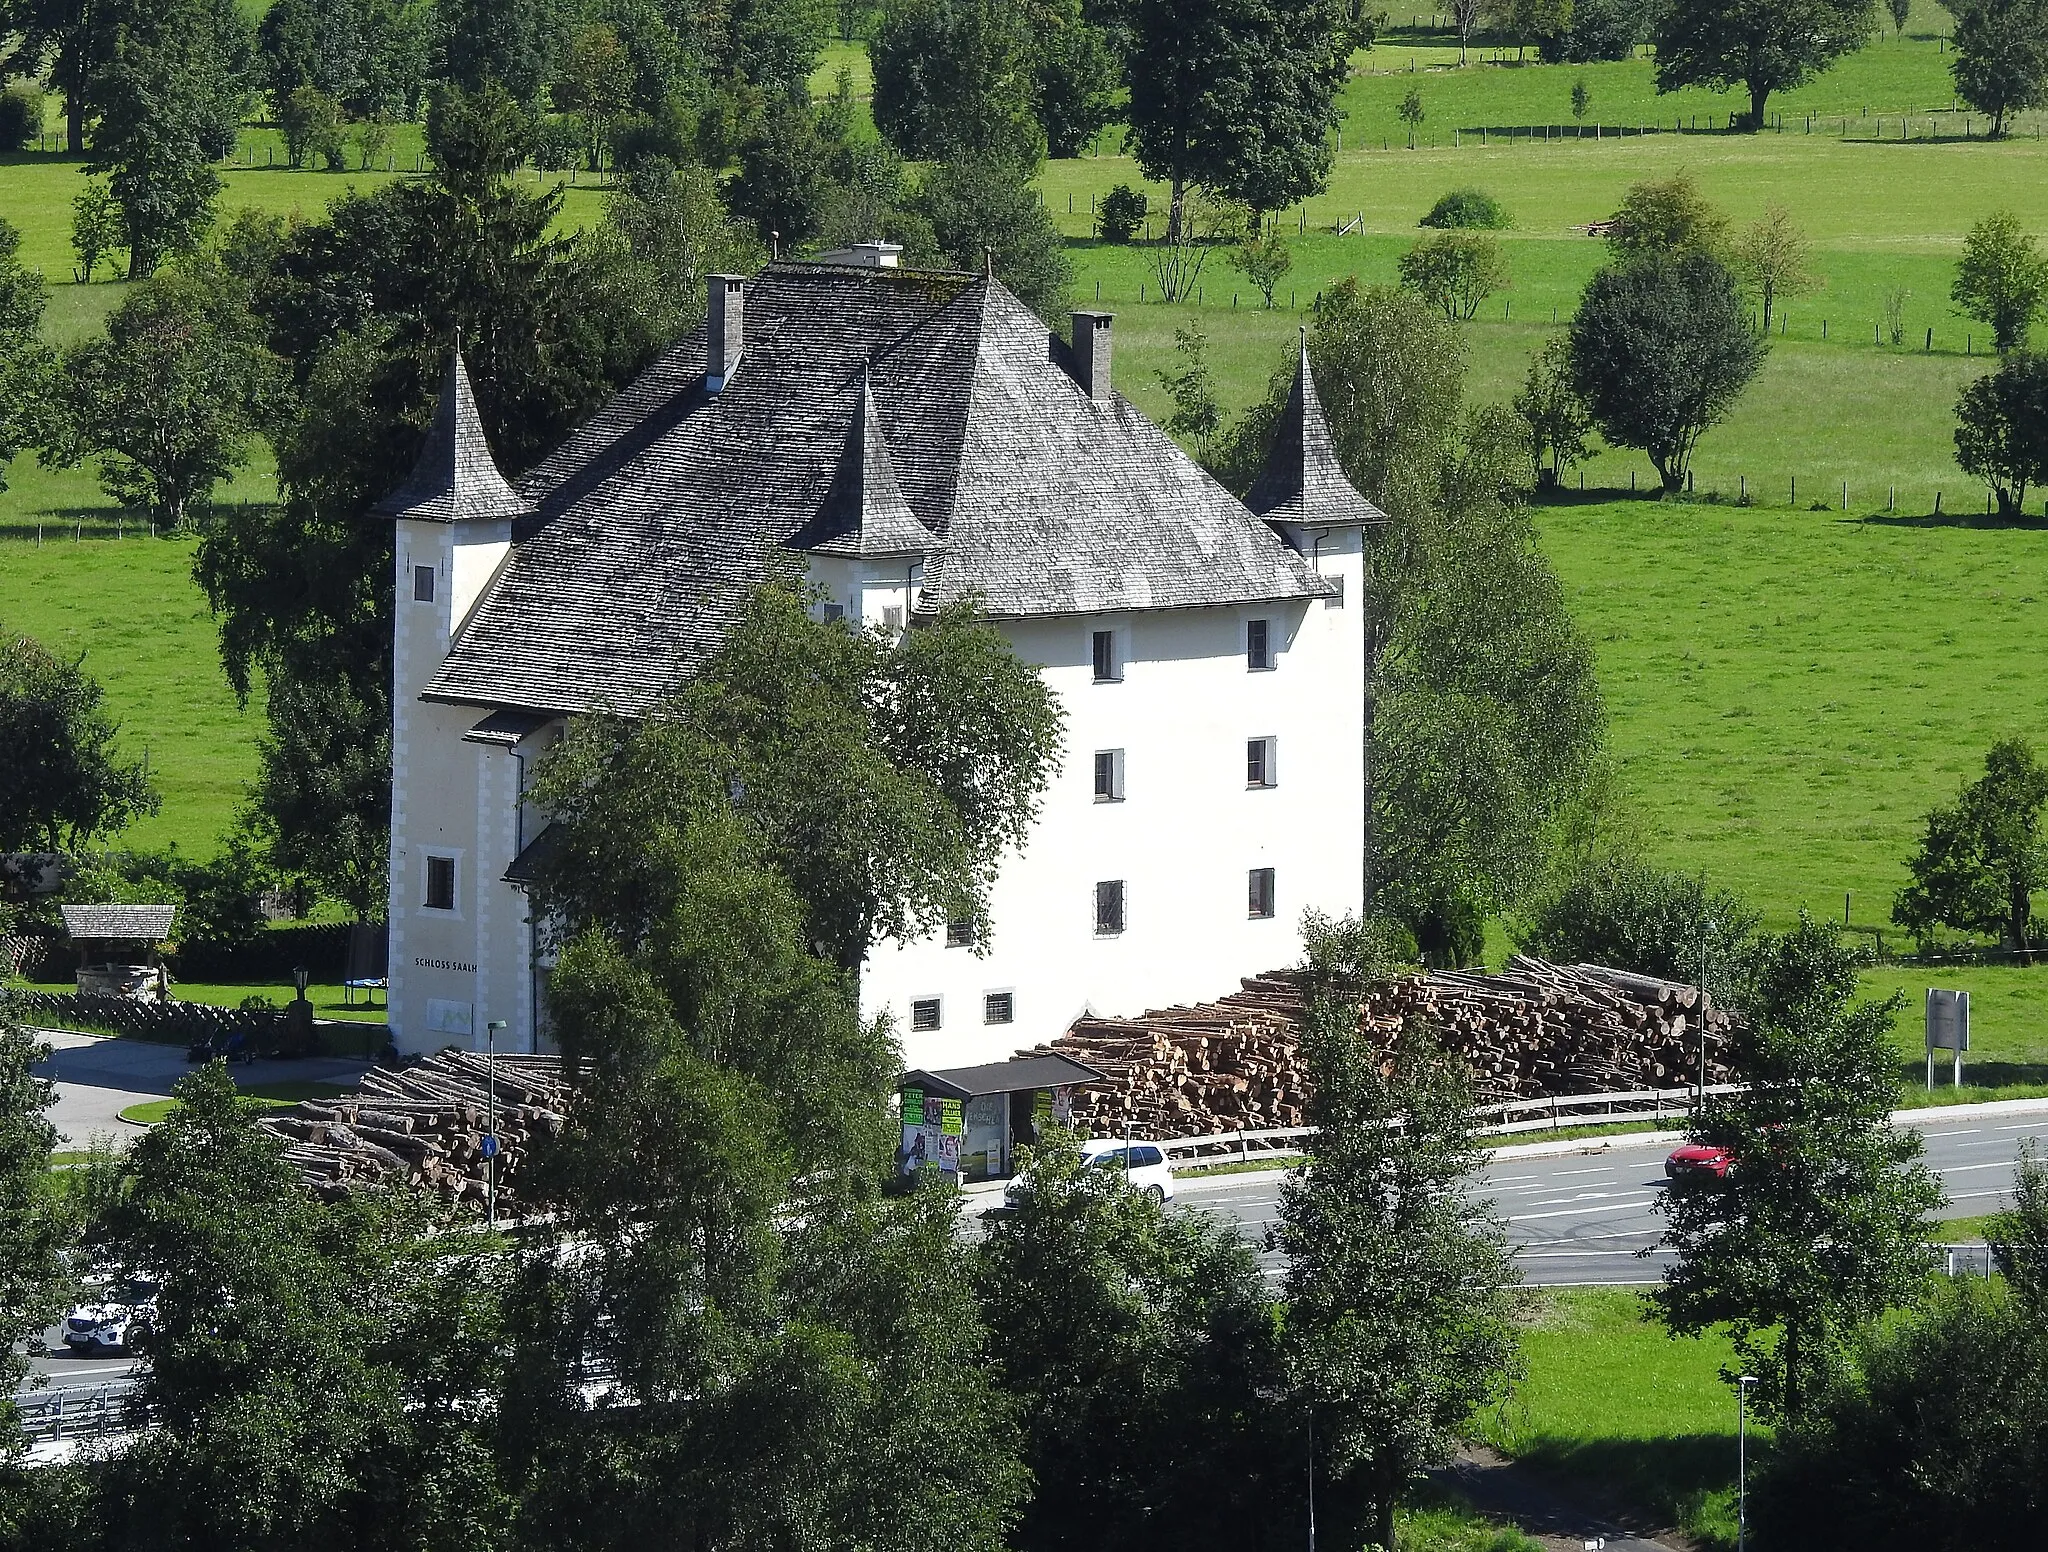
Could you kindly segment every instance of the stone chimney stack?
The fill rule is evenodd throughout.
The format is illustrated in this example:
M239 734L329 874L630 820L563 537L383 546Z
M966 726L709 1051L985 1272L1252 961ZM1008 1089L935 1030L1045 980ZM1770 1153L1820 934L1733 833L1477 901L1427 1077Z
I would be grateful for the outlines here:
M708 315L706 389L709 393L721 392L739 361L744 347L744 277L730 274L715 274L708 277Z
M1072 344L1077 367L1077 378L1092 400L1106 403L1113 398L1112 353L1112 313L1076 310L1072 315Z

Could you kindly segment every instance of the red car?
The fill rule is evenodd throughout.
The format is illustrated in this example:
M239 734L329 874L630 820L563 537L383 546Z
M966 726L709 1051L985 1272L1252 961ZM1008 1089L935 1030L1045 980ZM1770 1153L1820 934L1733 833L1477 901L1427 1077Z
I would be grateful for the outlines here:
M1666 1176L1673 1180L1703 1177L1726 1178L1733 1160L1727 1149L1708 1145L1688 1144L1675 1149L1667 1158L1665 1165Z

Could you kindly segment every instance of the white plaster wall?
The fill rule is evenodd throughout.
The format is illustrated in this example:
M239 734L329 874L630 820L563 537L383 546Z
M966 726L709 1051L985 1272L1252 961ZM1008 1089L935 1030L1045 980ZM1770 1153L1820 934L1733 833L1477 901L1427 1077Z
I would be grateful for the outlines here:
M1064 758L1025 852L1006 861L993 894L993 934L985 957L935 937L909 946L881 945L862 975L863 1012L892 1014L909 1066L939 1067L992 1061L1059 1034L1082 1012L1126 1014L1233 992L1241 977L1298 963L1303 910L1357 911L1362 897L1363 795L1360 725L1363 652L1358 535L1326 535L1316 564L1344 584L1344 604L1301 603L1010 622L1002 627L1021 657L1040 665L1068 714ZM1126 930L1101 939L1094 933L1094 885L1109 878L1126 880ZM1102 749L1125 750L1125 801L1099 804L1093 798L1093 754ZM1247 790L1245 742L1262 735L1277 738L1277 787ZM1115 628L1125 666L1120 683L1092 683L1091 632ZM1244 622L1271 619L1278 666L1268 673L1247 670ZM1263 865L1276 870L1276 916L1248 918L1248 872ZM982 1022L986 992L1013 991L1015 1022L995 1027ZM935 1033L911 1030L910 1002L939 996L943 1023Z
M431 1051L453 1044L482 1049L488 1020L505 1019L504 1049L528 1051L534 1042L529 973L530 937L523 892L501 881L520 844L519 762L511 751L462 741L482 711L422 701L418 695L447 654L455 632L509 552L509 525L498 523L445 524L403 521L397 524L389 1000L392 1037L401 1051ZM454 857L456 866L455 908L444 911L425 906L429 855ZM435 1002L469 1010L469 1031L431 1028L429 1012ZM414 602L412 567L418 563L436 566L435 601Z

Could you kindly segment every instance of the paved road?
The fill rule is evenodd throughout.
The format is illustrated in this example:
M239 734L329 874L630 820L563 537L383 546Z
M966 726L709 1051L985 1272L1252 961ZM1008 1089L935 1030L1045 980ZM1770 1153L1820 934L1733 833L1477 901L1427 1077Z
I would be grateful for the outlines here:
M1526 1281L1539 1285L1585 1285L1657 1282L1669 1255L1655 1249L1664 1222L1654 1209L1666 1183L1662 1166L1671 1143L1626 1141L1593 1151L1547 1156L1498 1158L1481 1172L1482 1189L1502 1214ZM2012 1183L2018 1143L2029 1136L2048 1149L2048 1113L1971 1115L1915 1111L1911 1120L1927 1140L1926 1159L1950 1197L1939 1217L1966 1217L1997 1211ZM1281 1176L1277 1172L1184 1180L1177 1189L1179 1206L1233 1221L1256 1243L1276 1219ZM1277 1274L1282 1258L1262 1251L1262 1263Z

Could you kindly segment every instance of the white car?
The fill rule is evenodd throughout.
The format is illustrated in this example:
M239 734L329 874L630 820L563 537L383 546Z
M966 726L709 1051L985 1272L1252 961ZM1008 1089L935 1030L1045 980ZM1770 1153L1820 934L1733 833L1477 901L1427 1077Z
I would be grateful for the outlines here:
M1106 1138L1086 1141L1082 1145L1083 1168L1099 1170L1120 1170L1128 1184L1163 1204L1174 1199L1174 1176L1160 1145L1142 1141ZM1006 1200L1013 1205L1025 1187L1025 1176L1020 1176L1009 1182L1005 1192Z
M103 1353L135 1353L147 1348L155 1334L157 1284L141 1278L112 1283L99 1300L82 1303L73 1309L62 1324L62 1340L74 1354Z

